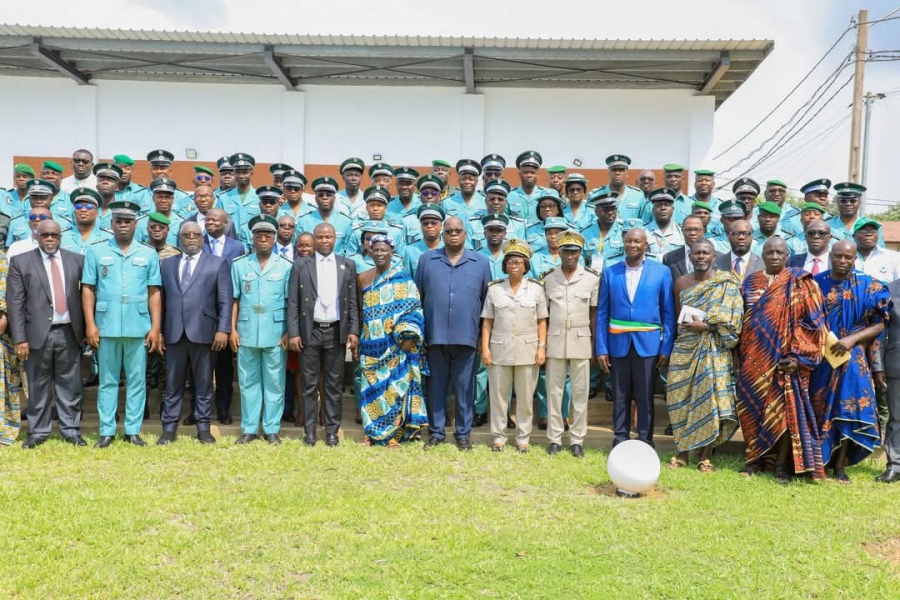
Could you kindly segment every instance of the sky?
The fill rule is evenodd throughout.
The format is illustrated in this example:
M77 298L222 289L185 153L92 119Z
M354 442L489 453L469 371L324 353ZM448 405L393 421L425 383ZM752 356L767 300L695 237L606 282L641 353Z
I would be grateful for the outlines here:
M861 8L868 9L871 22L900 7L900 0L867 0L864 5L852 0L634 0L626 3L603 0L500 0L492 5L480 0L434 2L342 0L338 2L263 0L139 0L81 0L42 0L6 4L0 21L10 23L57 26L257 32L264 33L402 35L454 35L618 39L771 39L776 48L742 87L716 112L714 144L703 166L720 171L719 184L739 175L765 152L750 154L772 136L816 91L853 48L855 29L846 34L804 85L752 134L747 133L788 94L838 39ZM748 174L760 182L777 177L796 189L811 180L826 176L836 182L848 179L852 83L842 90L817 117L780 150ZM872 104L870 158L867 181L870 213L900 199L890 175L900 162L900 150L895 140L900 133L900 61L867 63L864 90L888 95ZM873 51L900 50L900 19L870 25L868 48ZM812 112L852 74L852 66L843 70ZM737 164L749 154L750 161Z

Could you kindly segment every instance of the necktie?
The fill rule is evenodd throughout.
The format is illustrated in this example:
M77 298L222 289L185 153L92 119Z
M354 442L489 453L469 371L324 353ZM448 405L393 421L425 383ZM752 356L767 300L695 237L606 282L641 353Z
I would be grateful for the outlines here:
M54 312L63 316L68 311L66 298L60 269L57 263L58 255L54 254L49 256L51 269L54 303Z
M184 288L189 284L191 277L191 263L192 257L189 255L185 255L181 281L182 288Z
M212 251L214 256L220 256L220 254L218 250L218 240L214 238L210 239L210 240Z
M693 265L690 259L690 249L689 247L686 251L686 268L688 273L692 273L694 269L693 270Z
M287 247L286 246L281 248L281 255L285 257L286 257L287 249Z
M733 269L736 274L742 279L742 262L743 262L741 257L736 257L734 261Z
M814 276L820 273L819 264L820 258L816 257L814 257L813 262L814 260L813 265L811 273Z

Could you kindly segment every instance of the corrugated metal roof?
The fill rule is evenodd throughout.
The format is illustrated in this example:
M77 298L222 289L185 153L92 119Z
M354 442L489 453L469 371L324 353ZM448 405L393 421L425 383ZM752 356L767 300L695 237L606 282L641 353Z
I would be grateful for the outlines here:
M770 40L624 40L447 36L400 36L273 34L225 32L133 30L0 24L0 75L45 76L65 75L79 81L110 79L221 81L271 82L291 88L308 84L466 85L469 89L485 86L616 88L649 89L674 88L702 90L715 96L718 106L747 79L775 46ZM275 60L265 60L267 48Z

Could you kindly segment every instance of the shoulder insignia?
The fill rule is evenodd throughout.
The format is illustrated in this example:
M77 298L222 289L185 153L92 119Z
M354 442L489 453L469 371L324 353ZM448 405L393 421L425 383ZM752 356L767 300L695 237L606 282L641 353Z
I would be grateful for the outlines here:
M529 277L529 281L533 282L541 286L545 285L542 279L537 279ZM543 278L547 273L546 273L541 277Z
M544 278L555 270L555 267L548 269L540 274L540 279L543 280Z
M100 241L91 242L90 245L108 244L109 240L98 240Z
M627 185L626 187L636 191L640 192L642 191L638 188L631 185Z
M248 258L255 255L251 253L252 254L244 254L240 256L233 259L232 264L243 260Z
M584 267L585 271L599 277L601 276L600 272L590 267Z
M132 240L138 243L139 245L147 248L151 250L155 253L159 252L154 247L150 245L145 242L138 241L136 240Z
M506 281L506 278L501 278L493 280L487 285L492 286L496 284L501 283L504 281Z
M365 222L359 221L352 225L352 229L355 230L357 230L363 227Z

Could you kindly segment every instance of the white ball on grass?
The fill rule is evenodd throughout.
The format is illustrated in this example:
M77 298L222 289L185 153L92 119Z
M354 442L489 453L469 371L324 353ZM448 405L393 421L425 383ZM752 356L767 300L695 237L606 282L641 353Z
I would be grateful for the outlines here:
M627 440L617 445L611 452L607 460L607 469L611 480L619 490L632 494L639 494L649 490L657 483L660 473L660 460L655 450L646 443L636 440Z

